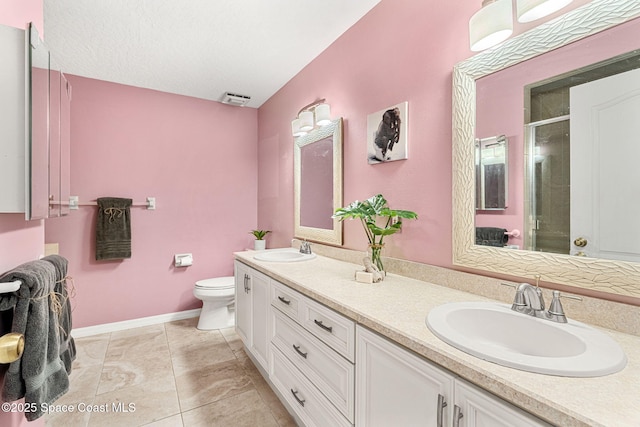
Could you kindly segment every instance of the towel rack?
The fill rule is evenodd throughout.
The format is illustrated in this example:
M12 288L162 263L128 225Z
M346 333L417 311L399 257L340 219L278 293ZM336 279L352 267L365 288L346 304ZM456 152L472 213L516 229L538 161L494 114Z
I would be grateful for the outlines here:
M0 293L10 293L15 291L19 289L22 283L19 279L15 281L11 282L4 282L0 283Z
M518 229L514 229L514 230L503 233L511 237L518 237L522 234L521 233Z
M97 206L97 201L85 202L79 202L78 196L70 196L68 202L56 201L50 201L50 205L68 205L70 210L78 210L80 206ZM156 210L156 201L155 197L147 197L145 202L132 203L131 207L145 207L149 210Z

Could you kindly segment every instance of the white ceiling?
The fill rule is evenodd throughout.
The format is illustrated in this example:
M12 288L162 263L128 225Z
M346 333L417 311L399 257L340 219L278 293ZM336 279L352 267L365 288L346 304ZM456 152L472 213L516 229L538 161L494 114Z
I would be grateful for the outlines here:
M270 97L381 0L84 0L44 0L44 38L55 59L66 73L134 86L217 101L227 92L251 96L250 107L258 107Z

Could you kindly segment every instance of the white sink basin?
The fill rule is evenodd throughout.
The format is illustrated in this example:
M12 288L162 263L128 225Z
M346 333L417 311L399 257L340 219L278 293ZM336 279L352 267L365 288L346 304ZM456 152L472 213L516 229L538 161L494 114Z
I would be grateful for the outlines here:
M294 248L284 248L280 249L268 249L260 252L254 255L254 259L262 261L279 262L296 262L309 260L315 258L317 254L303 254L298 250Z
M536 373L572 377L593 377L607 375L622 370L626 364L626 356L618 344L608 335L585 324L569 319L569 323L563 324L537 318L513 311L505 304L482 302L462 302L441 305L431 310L426 319L427 326L438 338L463 351L482 359L513 368Z

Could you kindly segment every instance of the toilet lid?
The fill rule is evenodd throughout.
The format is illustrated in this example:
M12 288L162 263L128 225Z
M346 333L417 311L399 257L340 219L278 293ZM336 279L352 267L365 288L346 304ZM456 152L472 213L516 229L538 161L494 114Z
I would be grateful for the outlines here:
M227 289L234 288L235 284L234 277L229 275L228 277L222 277L206 279L197 281L195 285L197 288L216 289Z

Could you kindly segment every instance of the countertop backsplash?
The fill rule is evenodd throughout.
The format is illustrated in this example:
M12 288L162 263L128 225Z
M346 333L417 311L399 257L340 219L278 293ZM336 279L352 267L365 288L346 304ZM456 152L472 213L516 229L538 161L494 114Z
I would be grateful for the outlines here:
M394 258L386 258L384 264L388 272L415 279L479 295L507 303L512 303L516 289L503 284L517 285L517 282L512 282L492 277L484 276L431 265ZM640 336L640 307L593 297L579 295L582 300L576 300L565 298L561 300L569 320L573 319L593 325L633 335ZM320 255L356 264L362 264L362 259L366 256L366 252L336 247L315 243L312 247L314 252ZM553 289L542 288L546 303L551 301ZM522 280L534 284L533 280Z

